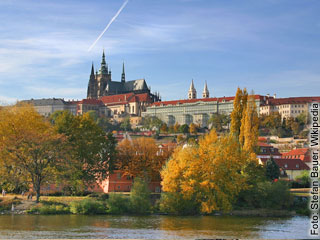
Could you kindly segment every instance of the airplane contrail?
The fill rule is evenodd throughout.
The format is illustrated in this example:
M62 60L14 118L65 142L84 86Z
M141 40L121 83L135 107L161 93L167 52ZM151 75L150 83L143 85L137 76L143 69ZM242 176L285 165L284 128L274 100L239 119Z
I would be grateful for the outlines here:
M95 45L100 39L106 31L115 20L127 4L129 0L126 0L122 5L115 15L110 21L102 32L99 36L90 47L89 46L88 52L92 50L92 49Z

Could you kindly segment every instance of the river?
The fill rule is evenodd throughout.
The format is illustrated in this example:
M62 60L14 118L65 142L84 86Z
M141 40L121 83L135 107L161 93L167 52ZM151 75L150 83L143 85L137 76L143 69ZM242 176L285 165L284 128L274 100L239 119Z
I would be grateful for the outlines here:
M255 239L259 238L270 239L304 239L308 238L309 221L308 217L298 216L287 218L236 217L234 216L209 216L187 217L159 216L123 216L97 215L93 216L75 215L0 215L0 239L19 238L43 238L106 238L129 239L168 239L223 238L246 238Z

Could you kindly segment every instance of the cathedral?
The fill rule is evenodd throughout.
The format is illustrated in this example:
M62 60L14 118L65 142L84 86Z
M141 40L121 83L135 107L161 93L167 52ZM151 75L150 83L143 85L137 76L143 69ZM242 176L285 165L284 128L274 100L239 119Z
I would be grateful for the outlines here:
M124 64L122 69L121 80L120 82L112 81L111 72L108 68L108 64L106 63L104 50L103 50L101 65L99 71L94 72L94 67L92 63L92 65L90 77L88 85L87 96L88 99L98 99L104 96L116 95L120 94L133 93L135 94L148 93L153 103L154 102L160 101L160 97L158 93L152 94L150 91L150 89L146 83L145 79L140 79L136 80L126 81L125 73Z

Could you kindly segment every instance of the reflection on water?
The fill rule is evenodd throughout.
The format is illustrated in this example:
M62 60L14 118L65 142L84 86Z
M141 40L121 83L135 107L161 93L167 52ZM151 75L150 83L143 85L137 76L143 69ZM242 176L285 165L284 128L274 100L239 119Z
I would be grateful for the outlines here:
M97 238L164 239L208 238L270 238L292 239L311 238L308 236L309 222L308 217L278 218L262 218L223 216L173 217L171 216L97 216L65 215L43 216L35 215L2 215L0 218L0 238Z

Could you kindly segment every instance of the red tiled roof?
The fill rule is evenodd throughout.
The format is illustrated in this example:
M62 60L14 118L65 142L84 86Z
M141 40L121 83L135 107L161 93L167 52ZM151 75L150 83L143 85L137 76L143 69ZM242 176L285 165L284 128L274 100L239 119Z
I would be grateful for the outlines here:
M261 147L272 147L270 148L274 147L266 143L262 142L258 142L258 146Z
M278 158L280 159L274 158L274 160L279 167L285 170L308 170L310 169L302 160L298 159L292 159ZM265 165L267 160L267 159L261 159L261 160Z
M171 105L183 104L187 103L204 102L210 102L215 101L222 102L223 100L229 102L227 101L232 101L235 97L233 96L231 97L227 97L213 98L209 98L193 99L175 100L170 101L156 102L152 104L152 106ZM258 99L262 100L263 98L263 96L259 95L255 95L255 99Z
M267 138L263 137L258 137L258 141L261 142L267 142Z
M125 104L129 102L152 102L148 93L137 94L131 93L127 93L125 94L121 94L108 96L104 96L99 99L106 105L112 105Z
M104 96L99 99L103 102L103 103L109 105L107 104L117 103L122 104L123 102L127 102L129 98L129 97L133 96L134 93L127 93L125 94L120 94L108 96Z
M315 96L313 97L298 97L280 98L269 98L268 102L269 103L265 105L274 105L289 104L293 104L297 103L298 104L305 103L318 102L320 101L320 97Z
M294 149L288 152L283 153L284 156L299 155L303 155L307 154L309 149L307 148L297 148L299 149Z
M103 105L103 102L101 100L97 99L84 99L80 101L79 100L78 104L84 104L99 105Z

